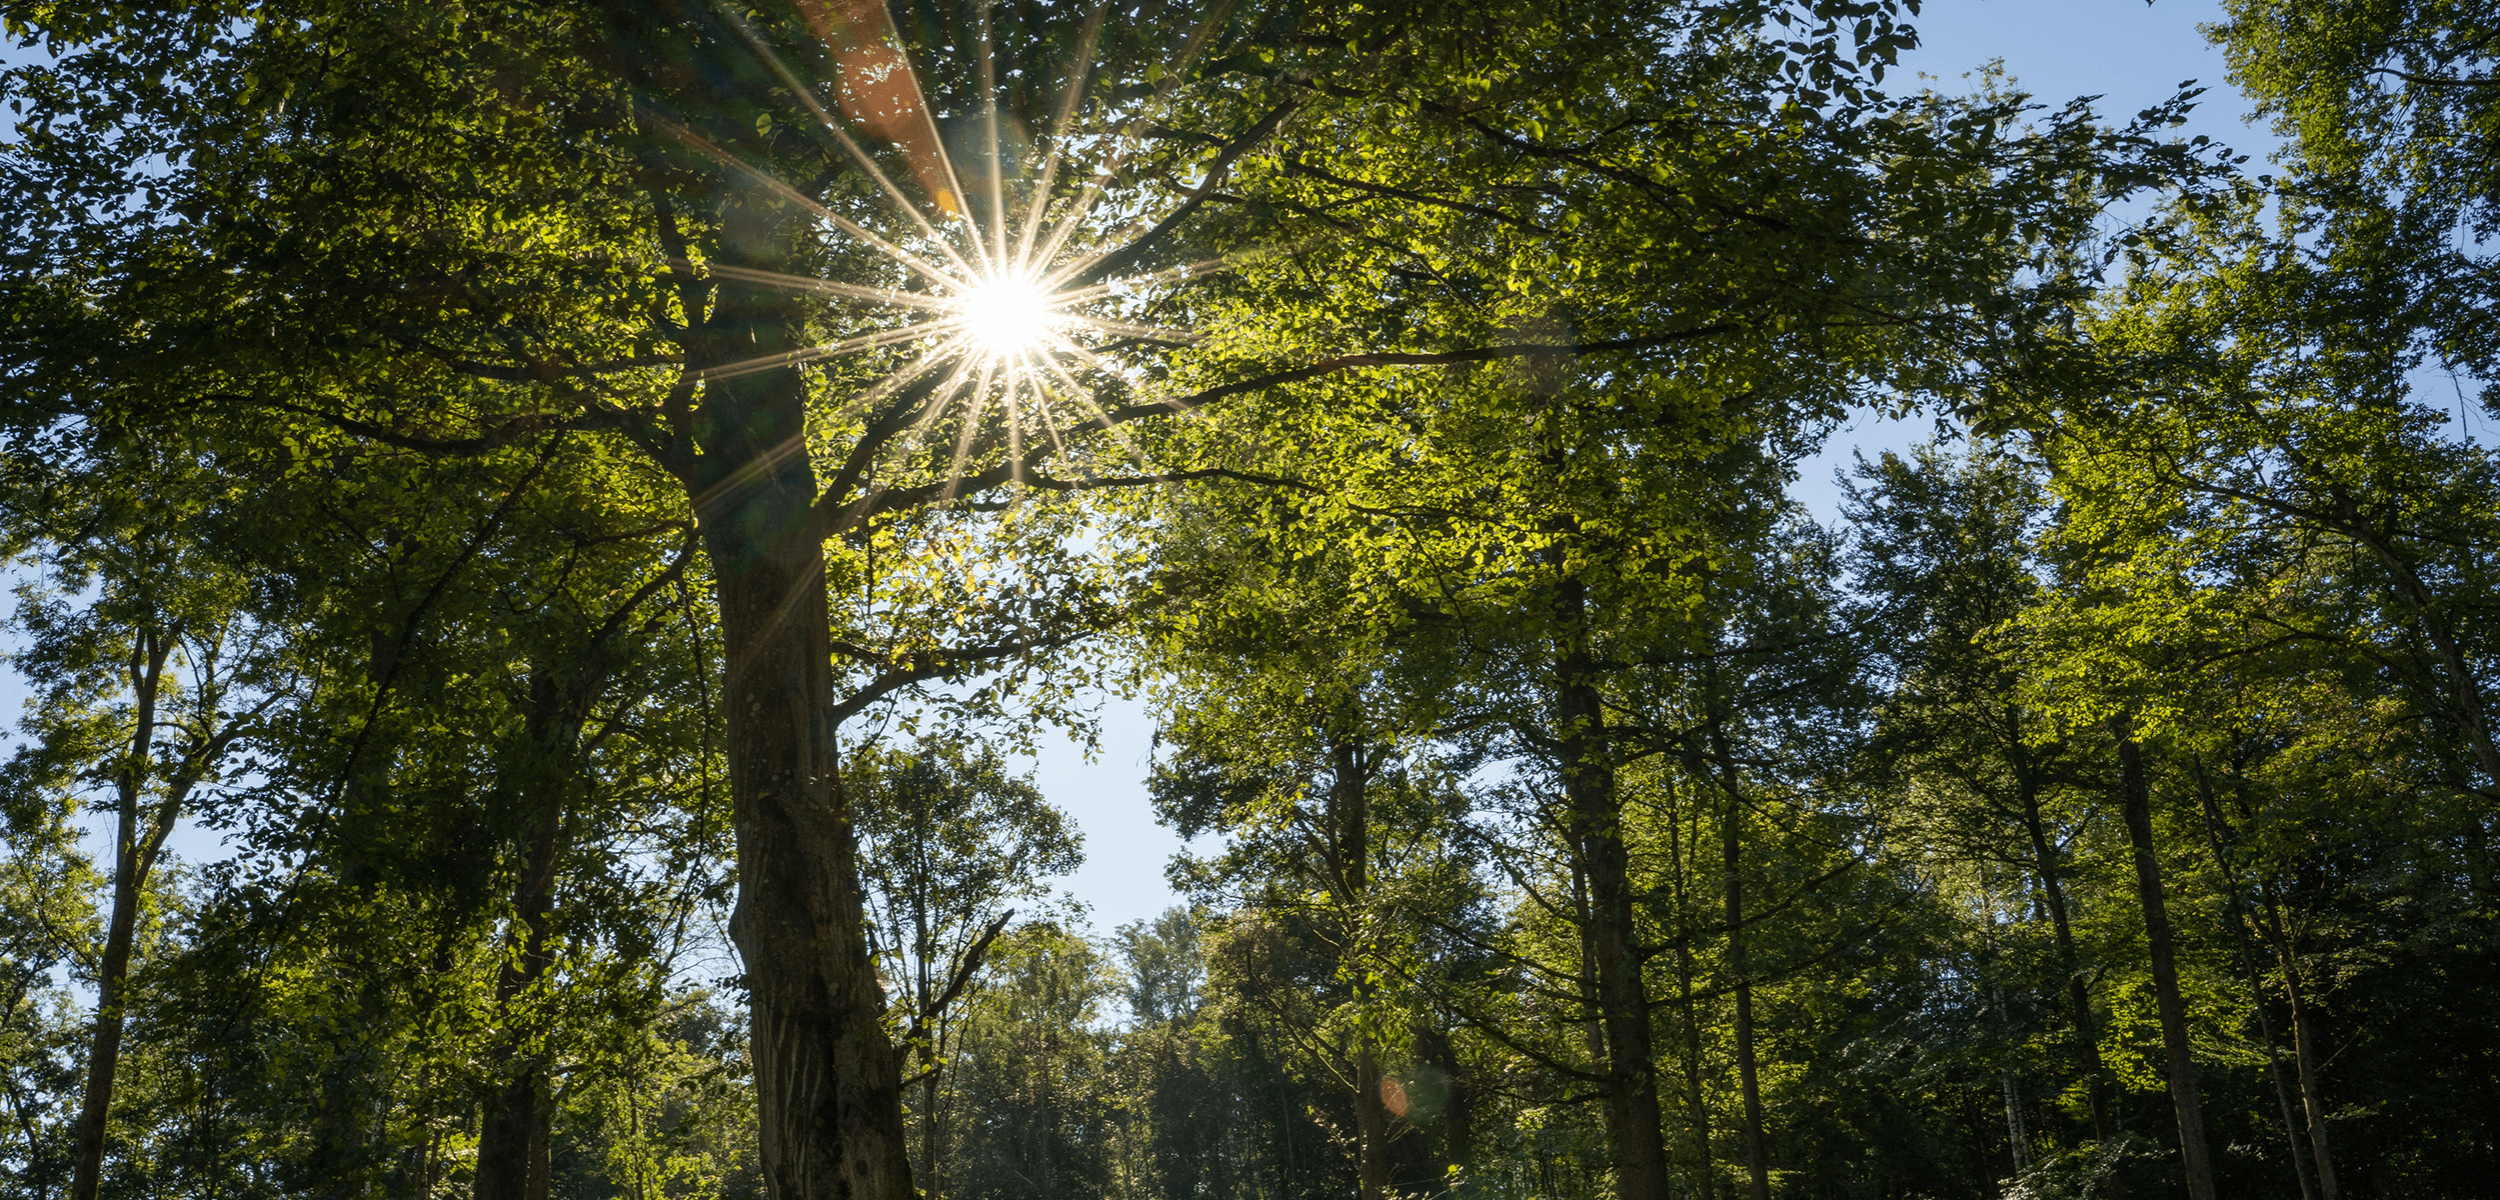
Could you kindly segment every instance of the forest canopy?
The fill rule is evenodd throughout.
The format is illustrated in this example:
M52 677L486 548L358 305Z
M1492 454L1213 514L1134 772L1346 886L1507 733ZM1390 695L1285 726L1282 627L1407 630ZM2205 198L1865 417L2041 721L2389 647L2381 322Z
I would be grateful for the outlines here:
M2499 366L2500 11L2428 0L2227 0L2205 32L2282 146L2268 163L2181 128L2214 95L2192 84L2142 112L1915 77L1916 0L665 0L0 3L0 545L14 590L5 655L30 693L0 785L0 1197L928 1200L1766 1200L1770 1197L2461 1197L2500 1194L2500 735L2500 467L2479 431ZM1085 833L1016 762L1119 692L1152 711L1151 818L1206 847L1167 864L1181 905L1102 932L1055 883L1085 859ZM1850 419L1915 420L1933 439L1853 460L1837 513L1806 505L1800 475Z

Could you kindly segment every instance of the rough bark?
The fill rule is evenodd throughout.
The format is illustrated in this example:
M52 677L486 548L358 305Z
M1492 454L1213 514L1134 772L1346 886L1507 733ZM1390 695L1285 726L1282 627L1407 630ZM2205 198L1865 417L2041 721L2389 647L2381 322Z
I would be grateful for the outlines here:
M684 478L717 582L725 653L726 755L732 795L739 887L731 928L749 988L762 1175L774 1200L907 1200L914 1195L902 1118L899 1056L882 1024L885 997L870 958L855 836L837 770L824 555L810 517L818 486L805 446L804 389L796 370L777 367L711 380L704 387L702 452ZM784 295L723 285L697 345L696 368L792 352L800 347L798 313ZM738 266L778 270L801 225L792 215L753 204L726 213L725 246L763 249Z
M562 699L542 672L532 682L533 710L527 734L532 761L523 765L530 816L526 853L513 898L515 921L508 958L498 974L496 998L504 1029L501 1049L512 1075L497 1092L481 1125L473 1176L475 1200L547 1200L551 1177L548 1140L549 1108L544 1063L529 1055L524 999L543 979L553 960L550 931L564 812L562 794L577 723L556 710Z
M1651 1023L1635 923L1617 778L1605 746L1606 726L1595 678L1596 665L1586 646L1586 596L1579 581L1567 578L1559 585L1555 611L1560 644L1555 678L1562 788L1568 808L1570 836L1586 871L1590 898L1586 942L1593 965L1606 1047L1607 1078L1604 1087L1609 1139L1614 1151L1617 1200L1666 1200L1670 1187L1652 1049Z
M2125 822L2130 838L2167 1061L2167 1077L2177 1125L2183 1168L2191 1200L2215 1200L2216 1192L2175 962L2172 931L2167 919L2162 878L2150 821L2150 797L2140 747L2133 737L2130 723L2123 717L2112 721L2112 733L2117 739Z

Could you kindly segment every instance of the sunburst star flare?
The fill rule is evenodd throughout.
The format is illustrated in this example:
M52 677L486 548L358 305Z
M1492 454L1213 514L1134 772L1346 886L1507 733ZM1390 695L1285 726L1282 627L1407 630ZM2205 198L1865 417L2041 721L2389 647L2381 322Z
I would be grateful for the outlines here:
M1052 297L1035 280L1016 276L1004 276L979 280L962 295L959 311L967 334L976 350L994 360L1009 359L1043 344L1060 317Z

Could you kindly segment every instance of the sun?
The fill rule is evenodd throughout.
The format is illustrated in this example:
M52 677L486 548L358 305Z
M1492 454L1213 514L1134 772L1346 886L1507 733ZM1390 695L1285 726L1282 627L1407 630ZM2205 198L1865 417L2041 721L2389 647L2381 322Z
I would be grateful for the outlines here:
M964 328L974 344L993 359L1013 357L1044 342L1056 318L1050 295L1034 280L1015 277L980 279L964 292L959 302Z

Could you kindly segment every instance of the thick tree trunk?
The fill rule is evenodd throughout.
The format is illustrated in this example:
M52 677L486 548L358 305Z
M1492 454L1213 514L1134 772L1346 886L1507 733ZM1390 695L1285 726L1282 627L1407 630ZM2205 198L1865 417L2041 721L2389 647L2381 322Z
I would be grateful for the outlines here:
M546 1104L543 1065L533 1062L495 1093L492 1112L481 1124L474 1178L474 1196L479 1200L548 1200L551 1182L549 1134L550 1106Z
M792 368L776 368L711 379L703 386L702 453L685 478L717 582L726 663L725 720L740 885L730 931L747 971L762 1175L773 1200L909 1200L913 1193L901 1104L900 1058L882 1024L885 998L870 957L853 830L836 763L825 562L812 511L818 487L806 447L803 380ZM698 343L696 368L791 353L799 348L797 312L782 294L723 285ZM742 267L776 271L801 222L752 201L725 214L724 244L755 253Z
M497 1007L503 1023L502 1048L513 1076L497 1092L480 1130L473 1177L475 1200L547 1200L551 1178L548 1137L550 1116L545 1063L526 1055L528 1017L523 1010L527 995L544 977L554 958L549 940L555 882L562 843L563 793L576 725L556 711L558 695L541 674L533 680L533 727L528 736L531 761L523 764L524 787L532 812L527 850L513 897L516 925L509 936L514 953L497 975Z
M2130 723L2121 716L2110 723L2118 744L2125 823L2129 834L2147 937L2158 1012L2167 1054L2168 1082L2176 1119L2187 1186L2192 1200L2215 1200L2215 1185L2202 1118L2198 1087L2175 964L2172 931L2167 920L2162 879L2150 821L2149 785L2144 771L2140 747L2133 738Z
M1586 944L1593 966L1607 1053L1606 1105L1618 1200L1666 1200L1671 1187L1652 1052L1652 1031L1629 882L1629 864L1616 777L1606 744L1604 715L1594 678L1596 667L1586 647L1586 597L1580 582L1567 578L1558 586L1556 617L1561 634L1556 679L1562 786L1569 809L1570 835L1586 869L1590 899Z
M832 744L830 658L821 548L808 537L768 537L773 524L804 525L810 491L775 488L769 478L742 487L732 481L728 500L706 514L706 540L718 573L727 657L728 755L737 837L739 894L731 925L750 989L763 1173L774 1200L907 1200L912 1194L901 1121L899 1063L881 1021L885 1000L868 953L854 844ZM799 433L795 402L784 414L789 437Z

